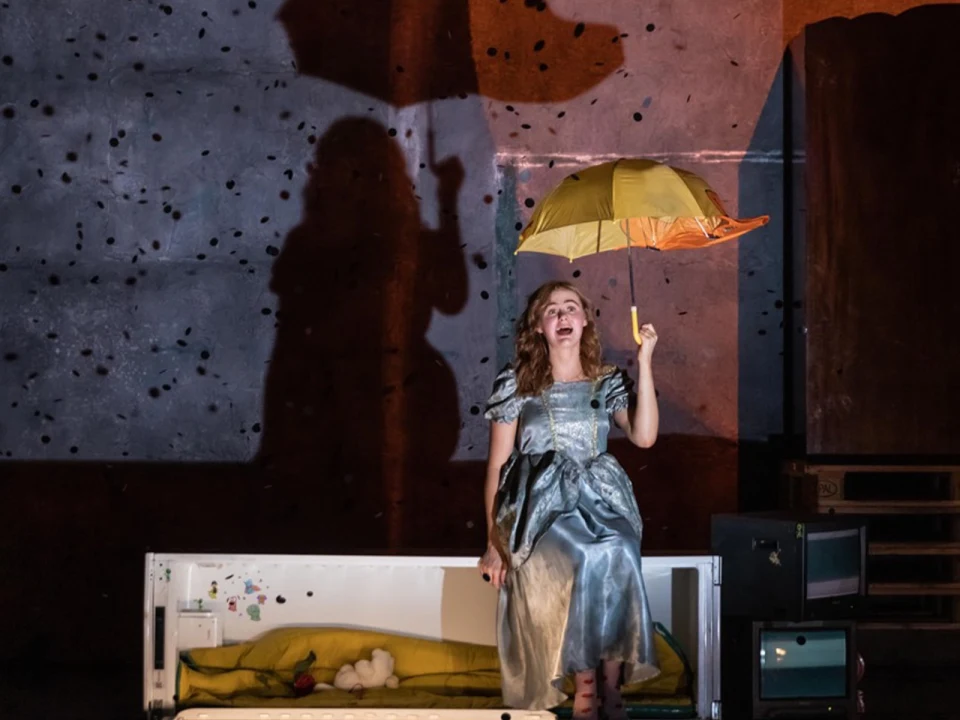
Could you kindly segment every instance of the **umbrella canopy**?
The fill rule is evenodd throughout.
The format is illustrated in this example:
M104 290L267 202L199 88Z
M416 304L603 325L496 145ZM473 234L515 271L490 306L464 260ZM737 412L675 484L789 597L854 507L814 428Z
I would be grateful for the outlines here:
M568 176L540 202L527 226L521 234L517 252L536 252L557 255L573 260L582 256L629 247L645 247L658 250L696 249L727 241L766 224L770 216L736 220L728 215L716 193L696 174L646 159L622 159L586 168Z
M567 257L571 262L576 258L612 250L627 248L631 296L631 312L634 340L642 345L638 322L630 248L643 247L659 250L693 249L706 247L735 238L768 222L769 216L735 220L726 212L717 194L696 174L646 159L620 159L581 170L568 176L540 202L526 228L522 231L516 252L536 252Z

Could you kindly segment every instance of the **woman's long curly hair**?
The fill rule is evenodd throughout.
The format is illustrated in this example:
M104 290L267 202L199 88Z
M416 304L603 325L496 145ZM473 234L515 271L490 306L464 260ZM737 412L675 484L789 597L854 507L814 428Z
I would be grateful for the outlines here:
M517 323L515 368L517 379L517 394L522 395L538 395L553 384L548 344L543 334L538 331L543 315L553 293L558 290L569 290L578 296L588 321L583 329L580 345L580 356L583 373L590 379L599 379L607 370L601 359L602 351L599 333L594 318L593 305L574 285L561 281L553 281L542 285L528 299L527 307Z

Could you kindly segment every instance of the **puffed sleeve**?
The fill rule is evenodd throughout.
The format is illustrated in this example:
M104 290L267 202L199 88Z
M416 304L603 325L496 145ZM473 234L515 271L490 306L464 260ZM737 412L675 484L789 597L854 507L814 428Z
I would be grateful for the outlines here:
M495 422L510 423L518 418L522 403L517 394L517 384L515 370L508 364L497 376L494 382L492 393L488 400L484 417Z
M617 368L608 377L606 385L606 409L609 414L614 414L620 410L628 408L633 390L634 383L624 369Z

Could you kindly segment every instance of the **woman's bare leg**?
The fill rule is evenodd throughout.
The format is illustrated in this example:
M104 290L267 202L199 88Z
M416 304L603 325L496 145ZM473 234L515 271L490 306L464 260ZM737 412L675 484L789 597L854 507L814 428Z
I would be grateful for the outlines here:
M604 661L602 666L603 676L603 709L608 720L627 720L627 715L620 690L623 663L619 661Z
M573 712L573 719L578 720L598 720L599 701L597 693L597 672L592 670L575 673L575 690Z

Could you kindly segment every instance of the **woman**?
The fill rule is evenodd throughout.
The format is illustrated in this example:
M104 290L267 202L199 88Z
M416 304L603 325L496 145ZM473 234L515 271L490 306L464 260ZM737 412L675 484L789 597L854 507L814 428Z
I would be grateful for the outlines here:
M601 365L601 346L588 300L569 283L552 282L533 293L518 326L515 362L497 375L485 416L493 421L485 493L489 545L479 564L482 575L499 589L498 638L505 702L512 707L549 710L567 699L560 688L571 673L575 679L574 716L577 720L596 720L601 708L610 720L626 720L620 686L659 675L651 618L641 572L640 548L642 523L628 476L605 448L611 419L640 447L651 447L657 438L659 416L650 361L658 337L650 324L642 327L643 342L638 353L639 381L635 404L630 402L632 383L623 371Z

